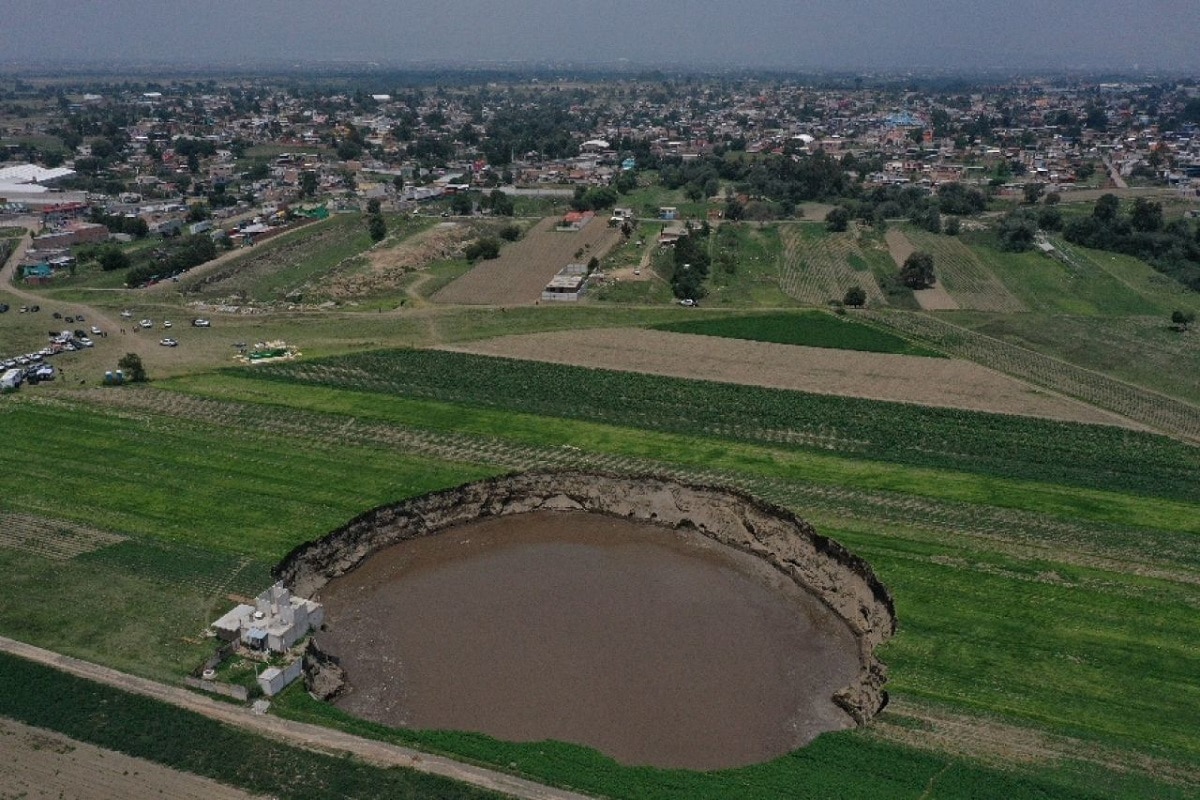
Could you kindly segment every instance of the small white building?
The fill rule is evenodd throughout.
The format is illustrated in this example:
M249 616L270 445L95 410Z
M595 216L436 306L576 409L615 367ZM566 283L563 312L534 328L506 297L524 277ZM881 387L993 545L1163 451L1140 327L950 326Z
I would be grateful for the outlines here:
M280 582L257 597L254 605L240 604L210 625L218 637L226 641L239 641L248 648L278 652L286 652L311 630L317 628L323 623L324 613L323 606L313 601L293 596Z
M542 293L541 297L542 301L577 301L583 296L586 290L588 268L583 264L568 264L547 284Z

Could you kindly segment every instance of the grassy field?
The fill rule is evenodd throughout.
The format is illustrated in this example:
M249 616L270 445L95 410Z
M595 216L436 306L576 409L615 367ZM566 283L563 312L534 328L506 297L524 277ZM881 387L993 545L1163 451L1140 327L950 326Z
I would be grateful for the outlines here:
M661 280L621 282L604 290L625 303L501 309L435 308L422 301L463 269L457 260L438 260L355 310L213 314L213 329L178 328L179 348L146 347L151 386L96 389L127 340L101 340L94 351L58 357L73 378L0 398L0 634L153 678L176 681L212 649L201 633L208 621L270 582L270 567L292 548L378 505L508 471L562 468L648 474L735 487L792 510L869 561L895 597L900 629L883 651L893 703L868 728L834 734L768 764L710 773L623 767L594 751L562 743L504 743L476 734L386 729L353 719L294 690L279 700L276 712L447 753L609 798L1188 798L1200 783L1200 538L1200 483L1196 477L1200 416L1200 333L1168 330L1169 312L1196 300L1136 260L1073 248L1070 262L998 252L973 234L952 242L1030 312L962 311L927 314L873 308L842 317L794 310L746 313L678 308ZM759 340L907 353L915 347L977 361L1052 391L1117 411L1175 438L1144 432L413 349L520 332L639 326ZM407 786L399 774L306 755L306 763L184 717L11 659L0 659L0 683L30 690L0 693L0 714L191 770L276 796L322 796L255 774L247 760L218 761L243 747L286 775L309 776L331 796L453 796L442 786ZM831 239L821 226L802 223L763 228L739 226L711 244L740 254L735 272L714 277L712 304L751 307L791 304L767 280L790 227L799 235L797 258L808 258ZM348 216L303 233L338 232L280 254L268 244L245 255L274 261L230 276L240 291L266 298L324 276L357 257L362 225ZM52 291L40 314L0 314L0 350L22 353L44 343L54 301L85 299L101 310L183 320L190 316L179 293L143 293L96 285ZM276 339L298 344L305 356L294 363L231 368L232 342ZM847 275L882 278L896 269L874 232L845 240ZM631 203L681 205L659 189L645 189ZM636 264L641 252L632 244L618 258ZM26 302L0 289L2 302Z

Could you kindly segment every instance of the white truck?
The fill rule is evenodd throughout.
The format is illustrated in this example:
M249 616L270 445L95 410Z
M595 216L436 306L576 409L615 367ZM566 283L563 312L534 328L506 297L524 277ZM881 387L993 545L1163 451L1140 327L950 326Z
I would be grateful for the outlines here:
M23 381L24 377L24 370L14 368L4 371L0 378L0 391L10 391L18 389Z

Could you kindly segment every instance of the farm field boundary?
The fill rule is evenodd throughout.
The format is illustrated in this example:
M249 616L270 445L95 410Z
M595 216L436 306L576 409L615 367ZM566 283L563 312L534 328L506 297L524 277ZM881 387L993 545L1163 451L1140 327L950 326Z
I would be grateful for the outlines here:
M479 305L523 305L537 302L546 284L568 263L586 263L593 257L600 259L621 239L619 230L608 227L603 219L595 218L579 231L566 232L554 230L559 218L550 217L542 220L516 242L503 246L498 258L479 262L473 269L434 294L432 300L441 303Z
M929 315L864 311L863 316L903 335L913 337L949 354L976 362L1097 407L1107 409L1166 434L1200 444L1200 408L1180 400L1132 385L1089 369L993 338Z
M90 800L117 800L155 794L179 800L254 800L252 795L205 778L63 736L45 729L32 727L0 717L0 764L4 764L5 797L86 797Z
M844 456L1068 485L1193 500L1200 496L1192 467L1195 447L1156 435L1107 426L1073 424L1041 419L651 375L443 351L397 350L286 364L261 365L254 373L260 380L347 389L609 424L627 427L837 453Z
M352 797L378 797L383 786L441 797L495 797L499 794L531 800L587 800L583 795L546 787L523 779L400 746L363 739L328 728L254 713L250 709L44 650L0 636L0 674L30 676L27 700L0 703L0 712L29 724L44 726L72 736L86 735L90 722L86 709L98 714L107 702L121 708L123 725L100 726L92 743L190 771L216 773L208 777L236 777L238 785L256 792L277 786L270 780L279 760L300 774L292 774L290 797L342 797L344 790L324 785L342 765L359 772ZM223 749L240 744L262 762L256 767L246 759L234 759ZM390 771L390 778L382 771L335 757L346 753L376 767L405 767L405 772ZM477 791L451 782L468 783L487 791ZM161 735L166 741L146 742L148 730L151 740ZM49 695L48 687L59 688L61 695ZM72 700L82 708L61 708ZM43 714L29 706L49 706ZM139 737L128 726L143 728ZM191 759L180 752L195 749ZM311 751L301 757L297 749Z
M956 237L933 234L923 231L908 231L906 235L916 249L932 253L934 260L934 269L939 283L954 300L958 308L1011 313L1028 311L1027 307L1000 282L975 254L973 250Z
M596 368L724 382L850 397L1128 427L1140 427L1120 416L1038 390L1009 377L964 360L853 351L641 329L603 329L585 331L563 331L503 337L446 347L453 351Z
M779 229L784 252L781 257L780 284L785 293L801 301L815 305L824 305L833 300L840 301L848 289L857 284L866 292L868 305L885 305L886 301L868 266L861 250L850 233L829 233L810 225L784 225Z
M944 354L913 343L876 327L856 323L848 316L837 316L823 312L809 312L760 314L691 319L651 325L657 330L773 343L881 353L887 353L942 358Z
M1017 509L892 491L777 478L752 470L748 455L737 454L729 461L711 458L675 461L618 452L600 452L479 434L424 429L372 417L369 407L345 408L342 413L326 413L289 405L283 395L270 404L219 398L171 392L139 392L120 395L121 408L228 425L250 424L268 436L300 426L318 441L334 444L376 443L452 462L492 464L516 471L563 469L661 475L680 482L732 486L788 508L824 517L851 518L892 525L918 526L950 536L969 535L1015 547L1052 548L1070 545L1055 557L1080 559L1080 565L1117 561L1150 574L1161 571L1191 584L1195 579L1188 570L1200 570L1200 554L1192 546L1192 532L1180 530L1169 533L1096 520L1081 521ZM775 461L774 472L784 465ZM415 416L402 411L404 419Z

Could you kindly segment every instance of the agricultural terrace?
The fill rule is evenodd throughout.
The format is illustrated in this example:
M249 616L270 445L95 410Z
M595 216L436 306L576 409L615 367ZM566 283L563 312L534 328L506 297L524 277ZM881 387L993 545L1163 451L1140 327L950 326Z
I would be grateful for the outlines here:
M1027 310L1025 304L1010 292L1006 287L981 261L973 249L956 237L934 234L911 227L904 232L916 249L933 254L935 274L939 283L951 296L960 308L985 311L1010 312L1019 312Z
M869 398L950 408L1033 416L1058 420L1138 427L1135 423L1076 401L1054 396L1004 375L967 361L817 348L659 331L616 329L552 332L503 337L453 346L457 351L590 367L863 398Z
M779 226L783 248L780 275L780 286L785 293L804 302L815 305L825 305L832 301L841 301L847 290L857 285L866 291L868 305L885 305L884 295L873 277L868 254L862 250L854 233L829 233L820 224L800 224Z
M560 219L552 217L542 220L515 243L504 245L498 258L480 261L473 269L433 295L435 302L449 304L499 305L523 305L537 302L545 286L556 273L569 263L587 263L592 257L600 259L619 242L621 235L617 228L608 227L604 219L597 217L577 231L560 231L555 229Z

